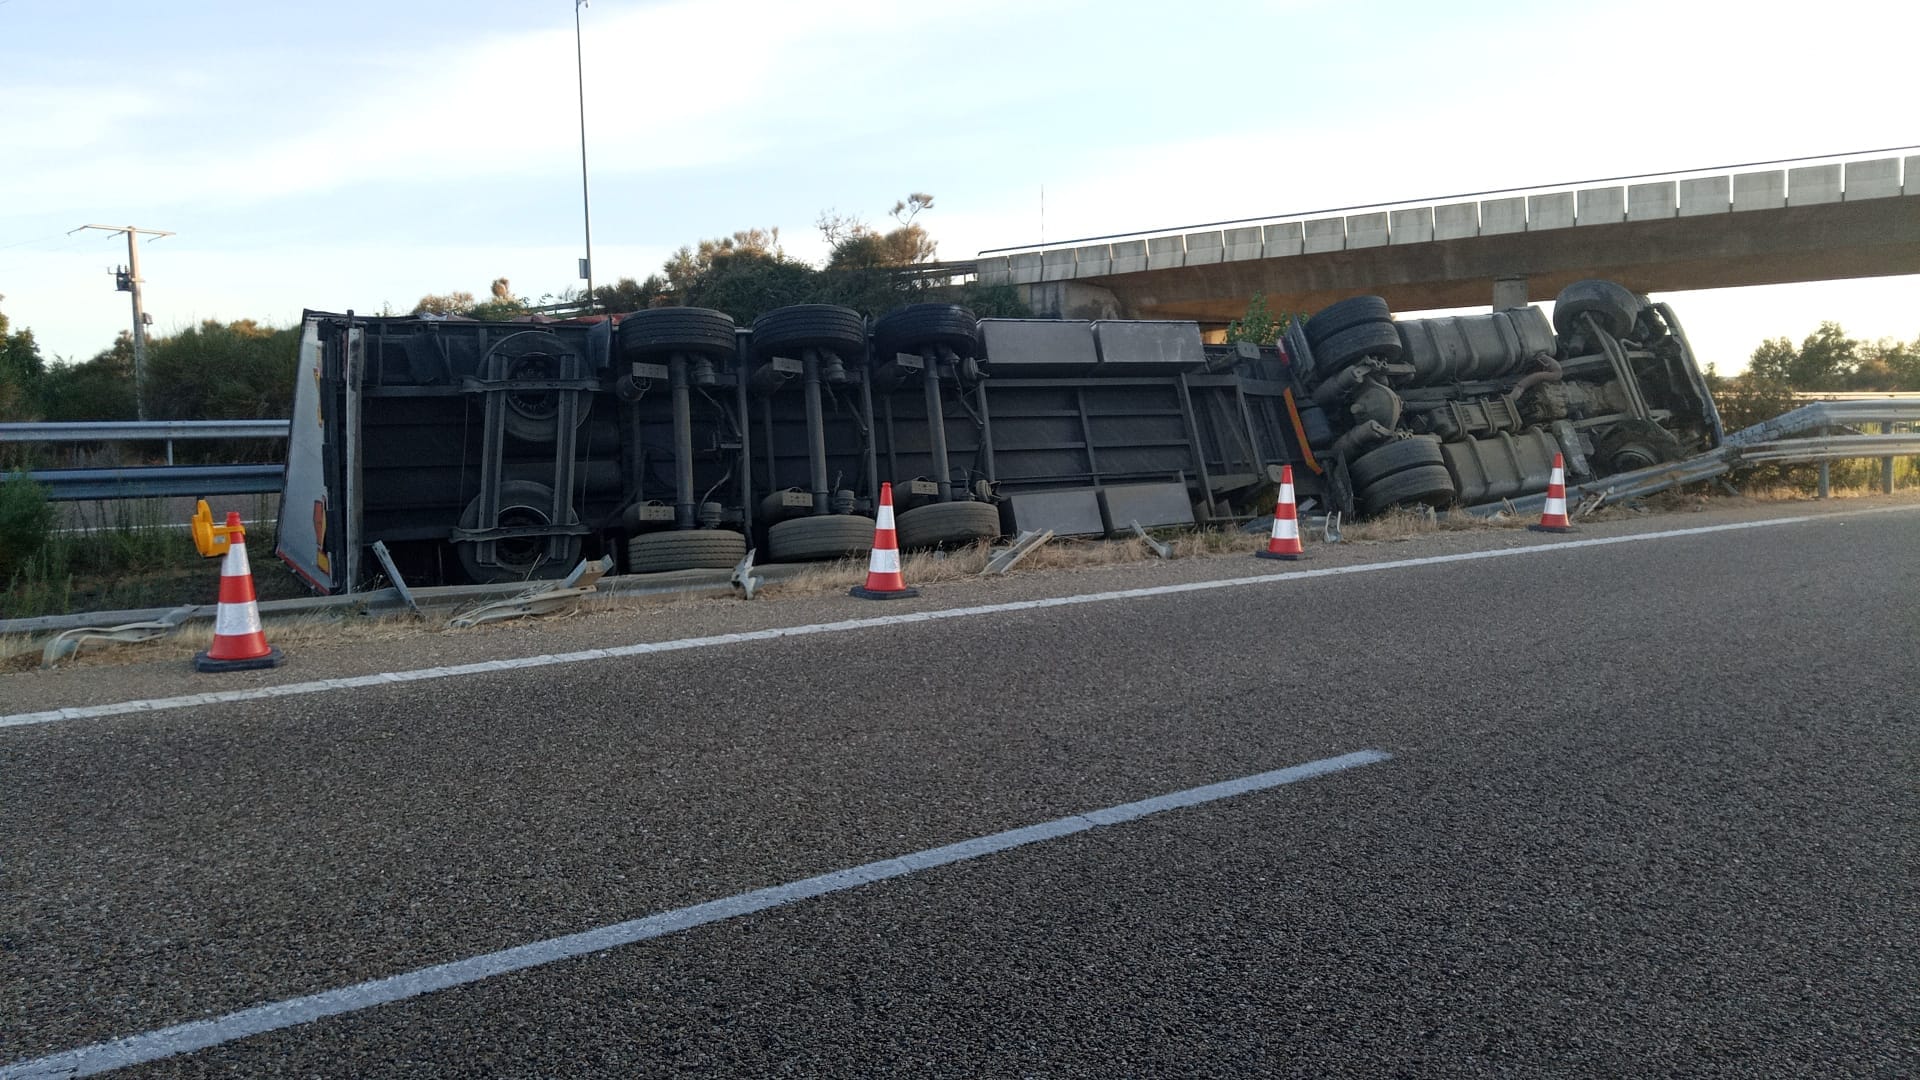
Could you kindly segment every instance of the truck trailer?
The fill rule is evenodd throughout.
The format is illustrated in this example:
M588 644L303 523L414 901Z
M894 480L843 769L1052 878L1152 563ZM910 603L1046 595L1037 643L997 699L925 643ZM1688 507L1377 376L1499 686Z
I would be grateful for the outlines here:
M914 304L872 319L844 307L805 304L772 310L742 327L722 312L679 306L539 323L305 313L277 553L318 592L358 592L380 575L376 542L409 582L498 582L564 576L581 558L611 556L621 573L732 568L752 548L761 562L833 559L867 551L881 483L892 483L902 548L950 547L1039 527L1064 535L1118 535L1138 527L1221 526L1250 520L1271 504L1282 466L1293 466L1299 497L1310 512L1373 515L1401 506L1477 506L1543 490L1556 452L1575 481L1639 468L1716 447L1723 434L1704 380L1674 312L1607 281L1579 281L1560 294L1551 320L1536 306L1445 318L1395 319L1379 297L1350 297L1292 325L1277 345L1207 344L1196 322L979 318L955 304Z

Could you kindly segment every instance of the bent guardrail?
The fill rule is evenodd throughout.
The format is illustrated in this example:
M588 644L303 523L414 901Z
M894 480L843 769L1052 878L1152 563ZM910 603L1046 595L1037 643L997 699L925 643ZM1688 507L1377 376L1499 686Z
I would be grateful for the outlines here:
M1654 494L1677 486L1712 479L1745 464L1821 463L1819 494L1825 498L1829 488L1826 464L1835 460L1878 458L1884 460L1883 489L1892 491L1892 458L1920 455L1920 433L1859 433L1859 425L1877 423L1888 426L1920 421L1920 399L1821 401L1727 435L1721 447L1682 461L1667 463L1566 487L1567 500L1585 513L1611 503ZM1542 494L1464 508L1466 513L1482 516L1504 511L1522 514L1538 513L1546 497ZM1846 433L1830 433L1835 427L1856 429Z

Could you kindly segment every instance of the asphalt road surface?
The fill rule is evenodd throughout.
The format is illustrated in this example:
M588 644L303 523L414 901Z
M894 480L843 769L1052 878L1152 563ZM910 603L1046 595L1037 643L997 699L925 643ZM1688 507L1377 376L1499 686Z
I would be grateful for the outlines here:
M461 676L0 728L0 1077L64 1068L63 1051L454 962L1043 822L1079 822L1050 837L873 881L438 990L230 1039L115 1075L260 1076L1901 1076L1920 1074L1920 926L1915 877L1920 653L1920 511L1898 511L1431 564L1401 549L1392 568L993 612ZM1360 751L1379 752L1338 771L1089 828L1095 810ZM1243 559L1208 570L1217 579L1312 568ZM1490 550L1517 542L1504 534L1455 542ZM884 606L888 614L938 608L933 598ZM829 603L842 620L882 606ZM1689 525L1662 518L1608 534Z

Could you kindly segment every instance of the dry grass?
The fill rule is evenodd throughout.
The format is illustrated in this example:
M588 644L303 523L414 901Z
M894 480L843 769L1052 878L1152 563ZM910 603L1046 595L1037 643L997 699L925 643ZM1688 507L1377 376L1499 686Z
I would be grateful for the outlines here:
M1382 517L1343 526L1343 537L1350 542L1401 542L1439 533L1455 533L1523 528L1536 519L1502 513L1486 517L1457 513L1441 515L1396 507Z
M384 614L376 616L346 612L325 612L266 619L264 624L270 643L283 648L294 648L387 643L445 630L444 623L404 614ZM212 642L213 628L211 621L189 623L167 637L132 645L109 642L84 642L77 655L59 663L61 667L130 663L205 650ZM52 635L0 635L0 671L25 671L38 667L45 644Z

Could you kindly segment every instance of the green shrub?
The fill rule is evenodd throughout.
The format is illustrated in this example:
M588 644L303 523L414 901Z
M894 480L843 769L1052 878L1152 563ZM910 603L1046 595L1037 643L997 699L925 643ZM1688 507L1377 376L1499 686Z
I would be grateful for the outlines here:
M0 581L10 581L47 542L56 517L55 507L47 500L45 489L22 473L0 479Z

